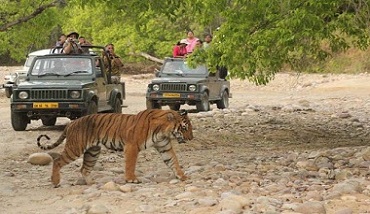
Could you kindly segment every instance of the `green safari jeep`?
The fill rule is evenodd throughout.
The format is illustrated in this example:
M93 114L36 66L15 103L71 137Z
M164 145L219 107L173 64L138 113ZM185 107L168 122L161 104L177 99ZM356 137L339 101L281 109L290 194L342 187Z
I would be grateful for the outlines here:
M37 120L41 119L43 125L48 126L54 126L58 117L66 117L72 120L86 115L101 112L110 112L121 113L123 101L125 98L125 82L112 83L111 78L111 66L105 67L103 61L102 54L107 54L102 46L85 46L89 51L83 54L64 54L59 50L54 49L51 54L35 57L27 73L26 80L22 82L13 89L13 94L11 98L11 120L12 126L15 131L23 131L32 120Z
M219 109L229 108L229 100L232 96L230 89L230 82L226 79L227 73L226 68L220 68L214 72L210 72L206 66L200 65L195 68L190 68L185 60L177 58L166 58L163 65L160 70L156 73L156 77L148 85L146 95L146 103L147 109L160 108L167 105L171 110L179 110L182 105L186 104L190 106L196 106L197 111L210 111L210 104L216 104Z

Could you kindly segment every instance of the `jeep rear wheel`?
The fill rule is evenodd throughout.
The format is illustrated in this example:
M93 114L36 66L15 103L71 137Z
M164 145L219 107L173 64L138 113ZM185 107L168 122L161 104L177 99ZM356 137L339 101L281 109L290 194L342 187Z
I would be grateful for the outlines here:
M98 109L97 105L94 101L90 101L88 104L87 108L86 115L94 114L98 113Z
M113 113L122 113L122 103L120 98L116 98L116 99L113 106Z
M57 118L55 117L43 117L42 119L41 117L42 123L44 126L54 126L56 123Z
M161 106L158 102L154 101L148 100L147 99L146 104L147 109L161 109Z
M15 131L24 131L26 128L29 121L29 119L26 114L22 113L19 113L11 112L11 120L12 126Z
M196 103L196 107L198 111L209 111L210 109L209 96L207 92L204 92L202 96L201 101L199 101Z
M227 91L223 91L221 97L221 99L216 102L217 108L220 109L228 108L229 104L229 96Z
M169 105L169 108L172 110L178 111L180 109L181 105L179 104L173 104Z

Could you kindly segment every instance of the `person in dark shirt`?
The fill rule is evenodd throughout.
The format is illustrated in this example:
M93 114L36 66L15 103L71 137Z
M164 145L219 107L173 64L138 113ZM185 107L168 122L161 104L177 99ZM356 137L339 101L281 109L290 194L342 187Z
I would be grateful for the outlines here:
M103 57L105 67L108 68L109 62L110 61L112 71L111 75L111 79L113 83L119 83L121 78L121 73L123 72L123 68L124 66L122 61L120 57L115 53L114 46L113 44L109 44L105 46L105 50L108 56L108 59L104 54L104 59Z

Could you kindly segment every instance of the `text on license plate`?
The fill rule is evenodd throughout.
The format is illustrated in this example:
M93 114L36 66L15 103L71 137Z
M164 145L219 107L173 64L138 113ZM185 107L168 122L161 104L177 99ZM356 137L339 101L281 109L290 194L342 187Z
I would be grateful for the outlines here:
M58 108L59 106L59 104L57 103L33 103L33 108Z
M179 98L180 96L180 94L178 93L165 93L164 92L163 97L170 98Z

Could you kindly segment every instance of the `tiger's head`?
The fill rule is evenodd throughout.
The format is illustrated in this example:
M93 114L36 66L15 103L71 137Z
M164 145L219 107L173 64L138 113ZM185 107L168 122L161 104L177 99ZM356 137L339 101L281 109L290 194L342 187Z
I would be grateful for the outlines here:
M182 110L178 112L180 118L173 131L173 134L179 143L185 143L185 142L193 139L192 125L186 110Z

